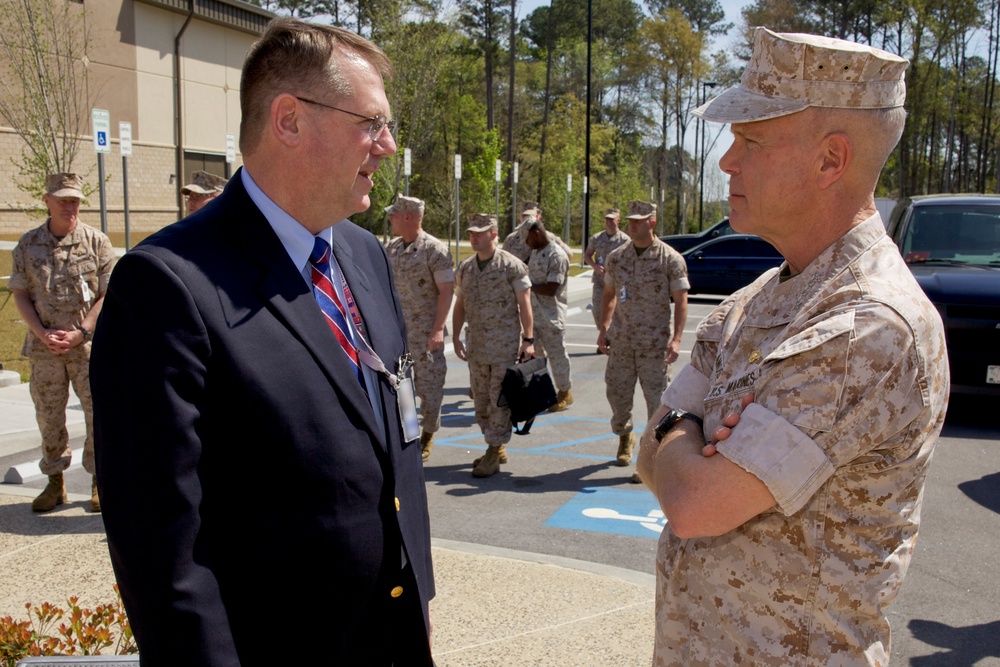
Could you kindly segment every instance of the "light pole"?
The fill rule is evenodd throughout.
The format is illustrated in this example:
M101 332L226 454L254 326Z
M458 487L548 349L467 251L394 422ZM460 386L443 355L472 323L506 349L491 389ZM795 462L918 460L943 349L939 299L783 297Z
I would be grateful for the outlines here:
M703 119L699 119L701 126L701 134L699 188L699 212L698 216L699 224L699 232L703 227L703 193L704 181L705 141L707 132L707 128ZM715 82L701 82L701 99L700 106L705 103L707 96L706 88L713 88L719 85Z

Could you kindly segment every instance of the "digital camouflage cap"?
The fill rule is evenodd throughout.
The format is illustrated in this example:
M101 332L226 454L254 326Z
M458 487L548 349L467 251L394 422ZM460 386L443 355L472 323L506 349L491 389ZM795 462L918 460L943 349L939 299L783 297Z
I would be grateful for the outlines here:
M759 26L755 29L752 55L738 85L729 89L692 112L706 120L725 123L738 123L759 121L797 113L809 107L821 107L855 109L883 109L903 106L905 99L904 73L908 64L906 59L877 48L844 40L800 33L776 33Z
M192 175L193 182L181 188L182 195L205 195L221 193L228 182L228 180L219 176L203 171L195 171Z

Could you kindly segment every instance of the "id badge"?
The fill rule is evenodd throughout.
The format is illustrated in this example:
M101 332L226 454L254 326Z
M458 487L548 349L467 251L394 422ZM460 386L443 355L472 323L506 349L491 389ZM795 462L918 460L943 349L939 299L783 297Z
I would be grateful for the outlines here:
M413 383L412 378L403 378L396 389L398 410L403 436L403 442L409 442L415 440L420 436L420 428L417 416Z
M619 295L619 302L620 302L624 303L627 299L627 288L624 286L620 288Z
M81 277L81 288L82 294L84 301L89 303L92 298L92 294L90 290L89 286L86 280Z

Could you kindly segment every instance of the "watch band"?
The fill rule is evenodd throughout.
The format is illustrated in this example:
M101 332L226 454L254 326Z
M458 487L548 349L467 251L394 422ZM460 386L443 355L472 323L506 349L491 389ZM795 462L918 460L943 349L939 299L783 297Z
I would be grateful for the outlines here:
M90 341L92 337L92 332L79 325L75 325L75 328L82 333L85 341Z
M677 409L671 409L661 420L655 428L654 435L656 441L660 442L663 438L680 420L685 419L692 421L697 424L700 428L703 428L703 420L695 414L685 411Z
M536 341L534 337L523 337L522 340L523 342L532 344Z

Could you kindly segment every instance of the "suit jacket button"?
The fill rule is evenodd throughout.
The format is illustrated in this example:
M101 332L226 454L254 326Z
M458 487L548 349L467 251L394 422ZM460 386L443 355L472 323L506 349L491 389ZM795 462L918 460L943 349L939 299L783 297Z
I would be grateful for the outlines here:
M396 497L395 500L395 508L398 513L400 510L400 502L398 497Z
M391 597L395 598L399 598L403 593L403 588L400 586L395 586L390 592Z

